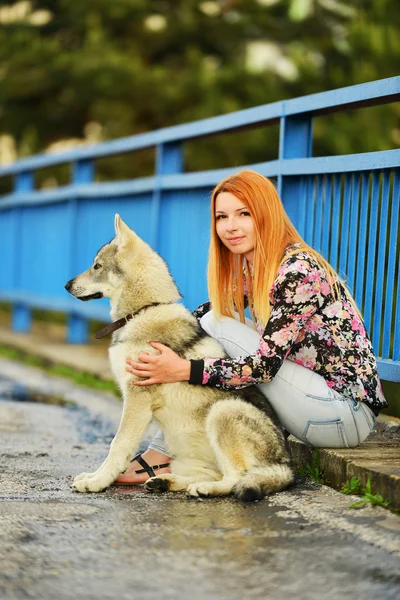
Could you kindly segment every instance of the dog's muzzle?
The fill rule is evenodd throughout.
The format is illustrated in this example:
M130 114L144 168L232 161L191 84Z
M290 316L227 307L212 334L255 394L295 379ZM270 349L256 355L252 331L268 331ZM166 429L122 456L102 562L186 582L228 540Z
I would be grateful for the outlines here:
M84 296L74 296L78 299L82 301L88 301L94 299L98 299L103 298L103 295L100 291L96 293ZM70 293L74 295L71 291L73 285L74 279L70 279L65 285L65 289Z

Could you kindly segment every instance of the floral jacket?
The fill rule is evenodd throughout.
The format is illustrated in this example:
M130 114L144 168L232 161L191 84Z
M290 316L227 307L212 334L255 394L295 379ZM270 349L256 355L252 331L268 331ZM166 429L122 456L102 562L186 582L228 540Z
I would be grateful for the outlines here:
M387 405L382 390L372 345L363 323L354 309L343 286L339 283L341 298L338 302L332 294L324 271L309 253L299 251L283 262L270 291L271 314L265 329L257 327L261 336L258 350L252 355L228 359L205 359L202 368L202 381L195 382L227 390L271 381L286 358L322 375L329 386L344 396L365 402L376 414ZM194 315L199 319L211 309L209 301L194 311ZM292 250L294 246L289 246L286 251Z

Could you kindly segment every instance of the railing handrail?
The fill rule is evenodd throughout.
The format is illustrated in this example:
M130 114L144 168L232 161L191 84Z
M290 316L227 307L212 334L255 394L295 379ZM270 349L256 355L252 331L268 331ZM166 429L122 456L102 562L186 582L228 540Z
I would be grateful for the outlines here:
M156 182L159 189L166 190L189 189L209 185L214 186L237 168L228 168L168 175L154 176L111 182L99 182L84 184L69 184L49 189L42 189L29 192L15 192L0 196L0 211L5 210L13 206L35 205L61 202L73 198L95 198L119 196L149 192L154 190ZM347 155L294 159L283 159L247 165L241 167L255 170L268 177L285 176L328 174L338 173L368 171L377 167L381 170L388 169L395 167L400 163L400 149Z
M315 116L340 111L393 102L400 99L400 76L384 79L309 95L289 100L280 101L200 120L121 138L111 141L91 145L60 153L44 153L16 161L10 165L0 169L0 177L11 175L71 162L96 159L106 156L126 153L164 144L182 141L255 126L261 123L272 124L285 116Z

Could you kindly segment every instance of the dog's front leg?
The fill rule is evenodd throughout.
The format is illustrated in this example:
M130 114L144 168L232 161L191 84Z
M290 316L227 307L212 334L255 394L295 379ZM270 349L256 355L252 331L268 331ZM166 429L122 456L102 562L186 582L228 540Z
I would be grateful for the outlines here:
M143 388L138 388L128 391L124 404L123 412L120 424L117 433L110 446L110 450L106 459L96 472L90 474L83 473L75 478L72 487L76 492L100 492L107 488L129 465L132 454L138 445L146 430L152 418L151 403L151 393Z

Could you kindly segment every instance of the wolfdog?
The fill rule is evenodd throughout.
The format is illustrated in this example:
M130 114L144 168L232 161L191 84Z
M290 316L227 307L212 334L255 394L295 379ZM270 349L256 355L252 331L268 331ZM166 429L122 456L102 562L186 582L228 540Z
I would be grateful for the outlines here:
M126 371L125 362L128 357L135 358L142 352L158 354L149 341L158 341L168 346L186 360L227 356L221 345L202 330L196 318L179 302L181 296L164 260L117 216L115 218L115 238L99 250L90 268L67 283L65 287L74 296L83 301L104 297L110 298L113 336L109 354L113 374L122 392L124 401L121 421L104 463L94 473L83 473L75 478L72 488L78 492L100 492L112 484L128 467L133 453L152 419L163 429L167 447L171 455L171 473L152 477L144 485L148 491L186 491L191 496L224 496L232 493L241 500L252 501L283 489L294 480L282 431L267 398L254 386L228 391L182 382L144 386L132 386L133 375Z

